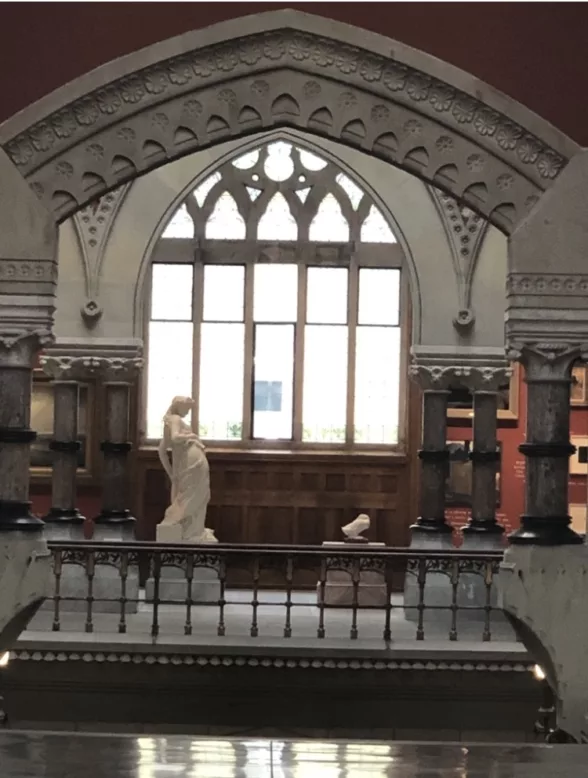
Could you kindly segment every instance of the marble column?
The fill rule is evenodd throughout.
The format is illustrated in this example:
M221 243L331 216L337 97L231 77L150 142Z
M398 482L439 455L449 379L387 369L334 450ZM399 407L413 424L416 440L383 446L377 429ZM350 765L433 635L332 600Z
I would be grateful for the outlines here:
M500 456L497 437L497 392L500 385L511 376L513 370L506 368L479 368L473 372L469 382L473 393L473 447L470 453L472 464L472 500L470 521L462 529L464 536L464 546L502 546L503 527L496 520L496 477L500 467Z
M126 534L133 531L135 520L128 508L129 492L129 454L133 446L129 440L130 422L130 390L142 365L141 359L110 358L100 359L105 389L105 440L100 444L103 455L103 489L102 510L95 520L96 525L120 529Z
M29 497L30 463L30 445L37 435L30 428L30 414L32 379L32 367L38 350L52 341L51 335L47 330L33 331L0 332L0 532L12 531L37 532L43 529L45 523L31 514Z
M54 437L50 445L53 454L52 477L52 507L44 519L47 523L58 524L65 529L67 524L73 529L78 524L79 535L82 536L81 528L84 518L76 507L76 482L79 450L81 445L78 436L79 380L84 374L83 359L65 356L42 356L41 366L46 374L53 378L54 396Z
M570 441L570 402L571 370L580 355L580 350L560 343L523 344L519 346L513 343L509 356L518 359L524 367L527 387L527 418L526 441L518 447L526 460L525 497L525 512L521 517L521 527L509 536L510 543L552 546L582 544L584 539L570 528L571 519L568 512L569 457L575 450Z
M446 369L420 365L411 365L410 376L419 382L423 389L422 446L418 453L421 464L420 473L420 494L419 517L411 527L413 542L418 538L435 540L445 545L451 545L452 527L446 522L445 511L445 496L449 454L446 444L448 391L450 371Z

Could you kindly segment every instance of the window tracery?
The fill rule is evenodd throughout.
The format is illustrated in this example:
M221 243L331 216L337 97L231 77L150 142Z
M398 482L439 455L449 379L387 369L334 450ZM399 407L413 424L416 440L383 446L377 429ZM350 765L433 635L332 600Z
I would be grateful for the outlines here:
M234 157L200 182L171 217L157 244L152 266L146 432L149 439L157 438L171 389L170 376L185 389L188 381L196 401L192 425L205 440L243 445L264 441L264 445L391 446L399 443L400 371L400 279L401 255L393 232L384 215L361 186L333 163L306 149L280 139Z

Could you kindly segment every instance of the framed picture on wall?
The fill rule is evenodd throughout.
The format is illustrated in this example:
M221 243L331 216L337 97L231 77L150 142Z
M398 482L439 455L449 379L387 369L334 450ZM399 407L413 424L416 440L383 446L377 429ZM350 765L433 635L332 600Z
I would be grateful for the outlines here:
M33 380L31 402L31 417L30 426L37 434L37 438L31 445L31 468L34 473L45 473L50 471L52 463L53 453L50 448L50 443L54 436L54 387L50 381L35 377ZM78 456L78 469L86 474L90 472L91 451L89 430L91 429L90 402L92 388L85 384L80 384L78 412L78 436L81 446Z
M498 407L497 418L514 420L518 419L519 411L519 388L520 366L517 362L511 365L513 370L512 377L499 387L498 394ZM473 397L470 391L461 387L450 388L450 394L448 400L448 418L473 419Z
M573 406L584 406L588 405L587 367L583 365L572 368L572 383L570 391L570 404Z
M448 441L446 445L449 452L448 472L446 482L446 506L471 506L472 498L472 463L469 456L474 442L462 440L463 441ZM500 467L498 467L496 477L496 505L500 506ZM502 446L498 442L499 452Z

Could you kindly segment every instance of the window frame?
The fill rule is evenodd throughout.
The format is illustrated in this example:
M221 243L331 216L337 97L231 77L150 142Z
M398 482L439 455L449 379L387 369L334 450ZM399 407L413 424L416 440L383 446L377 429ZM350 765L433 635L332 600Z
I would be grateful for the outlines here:
M243 434L252 434L253 398L253 348L255 323L253 319L253 279L255 263L291 263L297 251L303 255L298 258L298 287L297 320L295 324L294 359L293 440L266 440L249 437L227 440L205 439L208 450L311 451L340 451L349 453L402 452L406 449L406 429L407 371L409 347L408 285L405 271L404 254L400 244L363 243L359 244L311 244L308 248L316 251L306 251L293 242L282 243L204 240L195 245L195 240L187 238L167 238L157 244L151 256L150 264L191 264L193 268L192 315L193 339L192 396L197 398L200 379L200 361L199 354L204 298L204 268L205 264L226 265L243 265L245 269L243 405ZM348 355L346 437L345 443L308 442L302 440L302 412L304 349L304 328L306 324L306 287L307 267L349 267L348 304ZM357 327L359 270L364 267L400 270L399 323L401 341L398 422L398 442L394 444L354 443L354 435L355 351ZM146 366L143 374L141 432L141 444L149 448L156 441L146 437L147 384L149 349L149 324L151 320L151 271L147 275L146 302L144 313ZM192 414L192 428L198 433L198 402ZM322 249L327 257L316 256ZM229 243L233 254L227 252ZM271 251L271 258L264 252Z

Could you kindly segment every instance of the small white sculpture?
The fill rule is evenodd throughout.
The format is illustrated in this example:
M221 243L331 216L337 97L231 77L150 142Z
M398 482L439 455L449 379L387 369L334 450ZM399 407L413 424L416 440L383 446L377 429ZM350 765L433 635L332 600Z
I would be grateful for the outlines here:
M163 521L157 526L157 540L161 542L186 542L197 543L218 542L213 531L205 527L207 507L210 499L210 482L209 467L203 444L184 419L194 404L192 398L181 396L175 396L163 419L164 425L163 435L158 451L160 460L171 481L171 503L165 513ZM172 453L171 460L168 453L169 448Z
M370 526L370 517L366 514L361 513L351 522L341 528L346 538L346 542L368 542L367 538L362 537L362 533L368 530Z

